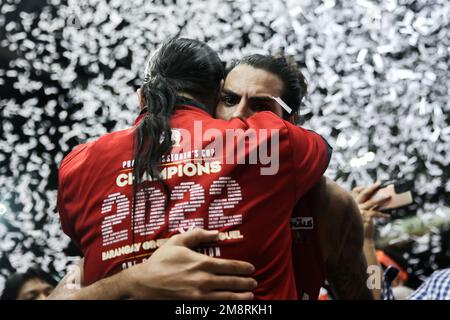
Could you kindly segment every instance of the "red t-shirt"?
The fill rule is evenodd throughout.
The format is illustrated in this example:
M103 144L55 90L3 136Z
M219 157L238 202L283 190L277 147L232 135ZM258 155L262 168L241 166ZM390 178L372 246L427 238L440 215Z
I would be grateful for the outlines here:
M162 159L162 176L171 195L165 209L166 191L158 183L145 182L147 197L141 191L136 197L136 212L132 228L132 138L134 127L105 135L95 141L79 146L62 161L59 174L58 206L63 230L80 248L84 255L84 286L144 260L169 237L191 226L220 230L219 241L198 250L215 257L245 260L255 265L256 270L254 276L259 285L254 292L257 299L297 299L291 251L290 219L293 208L298 201L320 178L327 167L329 155L326 142L318 135L284 121L271 112L259 112L246 120L236 119L225 121L212 118L210 114L193 105L178 106L171 120L172 138L175 147L184 146L184 153L172 153ZM226 156L232 153L245 154L247 161L241 164L231 163L221 156L213 141L224 139L231 130L242 129L242 133L256 132L257 144L253 144L246 140L244 153L238 147L238 143L225 151ZM268 166L265 158L255 164L249 164L251 156L268 154L263 147L266 142L268 151L277 140L278 132L279 168L274 175L261 175L261 169ZM184 138L183 132L191 133L192 137ZM199 132L205 136L201 139L197 138ZM145 213L145 203L149 210ZM145 114L138 117L137 123Z

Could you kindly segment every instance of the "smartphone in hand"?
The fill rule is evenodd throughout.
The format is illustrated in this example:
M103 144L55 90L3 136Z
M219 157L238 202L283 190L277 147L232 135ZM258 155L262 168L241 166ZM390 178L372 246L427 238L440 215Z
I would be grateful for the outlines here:
M386 184L377 191L372 197L372 199L379 198L388 194L391 198L376 209L380 210L385 210L394 209L406 206L413 203L413 198L412 194L410 190L405 190L400 183L391 182Z

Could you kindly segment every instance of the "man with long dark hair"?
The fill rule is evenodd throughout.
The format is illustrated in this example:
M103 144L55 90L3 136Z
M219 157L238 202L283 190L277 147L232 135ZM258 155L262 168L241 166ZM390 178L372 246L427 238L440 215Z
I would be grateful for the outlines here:
M330 151L325 141L318 135L295 126L269 112L261 112L245 120L237 119L228 122L212 118L224 76L222 64L217 55L204 43L186 39L174 39L164 44L155 54L148 64L145 82L141 90L142 111L133 128L105 135L96 141L80 146L64 159L60 169L60 184L58 203L63 229L84 252L84 284L88 285L148 258L159 245L175 234L194 227L198 227L220 231L217 242L204 247L205 253L219 257L247 260L255 266L254 278L258 281L258 286L253 292L257 299L297 299L294 282L290 247L291 241L289 229L290 214L298 200L319 181L328 164Z

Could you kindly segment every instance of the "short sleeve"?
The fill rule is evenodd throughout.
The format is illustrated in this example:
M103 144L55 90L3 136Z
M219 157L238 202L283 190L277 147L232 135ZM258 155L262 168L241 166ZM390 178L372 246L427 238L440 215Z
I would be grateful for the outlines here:
M290 144L292 148L293 166L295 172L296 194L297 199L299 199L321 179L329 164L332 153L332 148L323 137L316 133L294 125L288 122L285 122L289 133Z

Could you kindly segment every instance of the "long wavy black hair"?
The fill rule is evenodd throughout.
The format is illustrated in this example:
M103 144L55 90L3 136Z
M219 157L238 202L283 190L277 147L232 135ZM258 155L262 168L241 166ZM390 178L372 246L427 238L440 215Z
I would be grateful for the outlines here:
M179 94L187 93L210 108L212 114L219 95L220 85L225 73L223 63L215 52L206 44L196 40L181 38L176 38L163 43L156 51L147 63L144 80L141 90L146 110L146 115L134 131L133 155L135 160L133 171L133 195L135 199L138 187L142 182L144 173L148 174L154 181L160 181L160 171L161 157L169 152L172 147L170 122ZM135 209L135 200L132 207Z

